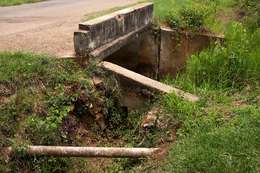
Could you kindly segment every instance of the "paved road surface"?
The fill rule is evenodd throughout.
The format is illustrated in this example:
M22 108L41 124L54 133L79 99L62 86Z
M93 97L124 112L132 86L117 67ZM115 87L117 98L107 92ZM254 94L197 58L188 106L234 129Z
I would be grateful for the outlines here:
M50 0L44 2L8 7L0 7L0 51L11 50L19 50L35 52L50 53L48 54L62 55L73 50L73 31L77 30L78 24L81 18L86 14L108 9L117 6L121 6L137 2L139 0Z

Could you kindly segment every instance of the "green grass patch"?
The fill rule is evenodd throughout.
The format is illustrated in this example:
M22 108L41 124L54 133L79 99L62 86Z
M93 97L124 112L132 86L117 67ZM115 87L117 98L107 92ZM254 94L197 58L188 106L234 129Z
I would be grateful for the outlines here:
M185 77L197 86L202 85L209 85L213 87L223 88L230 87L232 88L235 87L245 86L249 84L257 83L260 79L260 60L259 58L260 50L259 46L260 42L260 31L259 29L252 33L250 32L239 23L234 23L229 26L228 30L225 35L226 41L223 46L218 44L201 53L197 55L193 55L189 61L188 59Z
M84 69L72 60L62 60L44 55L38 55L27 53L20 53L0 52L0 93L1 97L0 108L0 147L14 146L18 151L22 151L21 147L28 145L80 145L81 141L74 135L77 131L79 121L81 117L92 118L92 126L96 127L93 109L97 109L102 112L109 123L107 128L115 128L115 120L120 120L120 115L117 111L117 104L116 100L118 92L116 85L111 78L111 75L104 80L104 85L101 89L97 89L92 82L92 76L95 74L104 77L105 73L93 64ZM0 158L0 172L17 172L22 167L31 172L66 172L70 169L79 170L75 165L80 165L82 162L73 162L73 159L68 158L62 159L58 158L34 156L28 156L21 152L17 152L7 164L2 155ZM114 121L111 117L115 118L114 115L118 115Z
M212 173L223 172L258 172L260 163L260 140L259 136L260 128L260 124L259 109L255 107L235 111L236 115L230 122L220 127L214 124L211 128L201 128L204 126L210 126L209 124L199 123L199 129L194 131L192 137L181 140L175 144L170 151L166 168L167 172L182 172L180 173L189 172L208 172Z
M259 33L259 29L251 32L250 30L244 27L239 23L231 23L228 28L225 35L225 43L220 44L218 43L213 44L211 47L197 54L192 55L188 60L186 64L185 72L183 74L179 74L174 82L174 84L179 86L185 90L195 92L197 87L202 87L206 90L211 89L222 91L228 91L235 88L238 89L242 89L247 86L256 86L259 84L260 68L259 69L260 61L259 57L260 51L259 46L260 40ZM166 83L171 83L171 78L166 77L165 80Z
M155 11L154 13L156 22L165 24L175 29L198 31L203 31L205 30L213 32L222 33L225 31L228 24L233 21L239 21L245 23L246 26L256 29L259 25L259 10L257 10L259 7L259 3L256 2L256 0L243 0L239 1L231 0L216 0L218 1L204 0L201 1L197 0L154 0Z
M173 80L168 76L164 82L177 86L200 96L200 101L195 104L184 101L172 94L164 96L162 100L162 104L167 112L175 119L179 121L181 125L177 133L178 137L176 143L172 145L169 154L161 168L165 172L208 172L212 173L219 172L259 172L260 144L260 139L258 134L260 131L259 87L260 77L259 40L259 29L254 30L244 27L239 23L234 23L228 27L226 34L226 42L221 45L217 43L210 48L196 55L191 56L187 63L185 72Z
M131 4L123 6L114 7L106 10L96 12L84 15L82 19L81 20L82 22L90 20L104 15L115 12L116 11L123 10L121 9L132 7L130 6L134 6L142 3L149 2L149 0L143 0L139 1L136 3Z
M41 55L37 55L26 53L18 53L0 52L0 89L1 95L6 101L0 104L0 136L1 140L0 147L10 146L17 147L19 152L21 147L28 144L41 145L49 145L66 144L70 143L68 134L62 128L63 120L69 115L73 108L73 99L77 98L77 93L68 94L64 91L66 87L79 83L85 87L89 86L88 77L80 68L77 64L71 61L62 62L52 57ZM67 159L34 157L29 157L19 153L11 158L10 162L6 163L3 156L0 157L0 172L17 171L23 166L25 169L37 172L48 172L56 170L61 172L66 170L70 164L71 160Z
M7 6L18 5L26 3L33 3L43 1L45 0L0 0L0 6Z

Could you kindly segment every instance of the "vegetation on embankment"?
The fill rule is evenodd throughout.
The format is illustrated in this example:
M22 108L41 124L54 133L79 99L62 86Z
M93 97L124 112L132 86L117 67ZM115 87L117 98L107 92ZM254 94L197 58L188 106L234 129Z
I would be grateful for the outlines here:
M94 64L89 64L89 66L83 68L71 60L62 60L43 55L38 55L27 53L18 53L0 52L0 149L10 146L15 147L16 153L7 159L5 154L1 153L0 160L0 172L29 172L37 172L41 173L49 172L99 172L121 170L131 170L134 166L139 165L144 162L144 159L121 159L109 160L107 164L103 164L103 161L74 158L64 158L37 156L27 156L24 151L27 145L88 146L154 147L160 144L161 139L165 139L169 138L169 134L165 133L171 128L155 129L145 129L139 128L143 118L142 114L146 112L149 107L149 102L144 110L129 112L119 103L120 91L119 84L112 74L105 72Z
M260 30L245 24L234 23L225 29L226 42L221 45L217 43L208 49L198 54L194 55L188 60L186 70L175 79L167 77L165 82L201 96L200 102L195 104L184 101L172 94L164 96L155 104L160 110L157 124L146 129L140 128L143 118L141 112L131 112L128 116L119 111L117 84L112 78L100 86L94 86L92 77L96 75L101 76L105 75L95 66L90 66L86 69L80 68L75 62L56 60L46 56L18 53L0 53L0 147L12 146L17 149L17 155L10 158L9 163L1 154L0 161L0 172L84 172L88 171L95 172L222 172L260 172L260 140L259 136L260 128L260 89L259 85L260 67ZM159 146L169 153L165 156L156 156L160 162L143 159L115 159L103 162L95 159L93 165L89 160L81 159L44 157L40 156L32 157L23 154L27 144L38 145L71 145L122 146L153 147ZM102 112L106 120L108 126L104 131L100 127L100 121L96 121L96 112ZM253 22L258 19L252 17Z
M166 111L181 122L181 128L177 131L178 136L175 144L173 144L165 161L161 168L166 172L176 172L174 173L193 172L259 172L260 160L260 139L259 135L260 129L260 89L259 85L260 81L260 36L260 29L251 32L238 23L233 23L227 30L226 35L226 41L223 46L218 44L196 55L194 55L187 61L186 71L178 76L176 80L167 79L166 82L171 83L183 89L196 93L202 97L201 101L197 104L185 102L173 95L168 95L164 97L162 102Z
M18 5L26 3L33 3L43 1L45 0L0 0L0 6L7 6Z
M195 1L197 0L183 1L174 0L167 3L159 0L155 2L155 15L160 22L165 23L173 28L196 31L201 31L208 30L216 32L225 33L225 42L221 44L217 43L198 54L191 56L186 65L185 71L177 76L174 80L169 77L166 78L165 82L197 94L202 98L200 102L196 104L189 103L182 100L171 94L163 97L161 102L167 114L171 116L181 124L177 132L176 142L172 146L164 162L156 165L152 164L140 170L155 170L158 172L172 172L176 173L195 172L260 172L260 139L258 134L260 130L260 111L259 107L260 103L260 55L259 2L254 0L228 1ZM232 21L238 21L242 23L235 23ZM168 10L168 14L163 12Z
M165 82L200 96L201 100L197 103L191 103L183 100L177 97L173 94L169 94L160 98L159 105L162 109L159 117L175 124L175 129L168 129L168 132L174 136L174 141L170 144L167 140L163 140L165 150L169 150L166 157L159 157L159 161L152 161L139 164L138 166L132 167L130 172L170 172L177 173L200 172L208 172L212 173L225 172L239 173L242 172L260 172L260 139L259 135L260 129L260 85L260 46L260 30L251 31L242 26L240 23L233 23L228 28L225 35L226 41L222 46L218 43L198 54L192 56L187 63L186 70L178 75L176 79L171 78L170 76L166 77ZM113 170L119 170L123 172L123 167L117 164ZM154 127L155 131L160 129ZM124 165L123 161L120 165Z
M232 21L238 21L244 23L250 28L254 29L260 26L260 3L256 0L218 0L214 1L210 0L154 0L155 12L155 21L165 24L175 29L191 30L200 31L208 31L220 33L224 33L226 29L227 24Z
M109 121L106 124L108 130L113 128L120 120L119 114L120 108L117 100L118 94L117 86L111 77L106 78L101 84L95 85L92 80L92 76L104 77L105 73L96 66L90 66L84 69L74 62L70 60L61 60L43 55L35 55L27 53L0 53L0 148L4 147L13 146L18 152L7 161L4 154L0 156L0 172L20 172L19 170L34 172L67 172L71 170L74 172L90 169L87 164L79 159L44 157L29 157L22 152L26 145L84 145L86 140L90 140L102 142L97 135L91 138L92 131L94 135L96 130L91 130L92 128L102 132L103 125L103 121ZM110 117L115 118L118 122L113 121ZM84 134L85 130L89 133ZM92 142L97 144L99 142ZM87 137L81 137L82 135Z

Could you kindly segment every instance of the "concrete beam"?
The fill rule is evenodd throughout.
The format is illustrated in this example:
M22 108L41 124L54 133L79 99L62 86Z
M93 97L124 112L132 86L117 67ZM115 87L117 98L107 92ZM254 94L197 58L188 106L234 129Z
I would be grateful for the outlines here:
M196 96L173 87L162 83L152 79L139 74L122 67L112 63L103 61L102 63L101 61L101 66L106 69L119 75L127 78L145 86L149 88L154 89L160 92L167 93L174 93L178 96L181 97L186 100L193 102L197 102L199 99L200 98Z

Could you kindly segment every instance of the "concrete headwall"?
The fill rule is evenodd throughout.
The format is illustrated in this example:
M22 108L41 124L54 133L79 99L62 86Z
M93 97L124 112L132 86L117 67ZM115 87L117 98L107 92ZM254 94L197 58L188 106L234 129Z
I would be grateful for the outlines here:
M208 47L213 43L218 40L222 41L224 39L215 35L196 33L180 32L167 28L162 27L157 29L150 27L140 34L138 38L130 42L118 51L107 58L105 60L119 65L144 75L151 78L158 79L168 75L175 77L177 73L181 71L185 66L187 60L193 53L199 52Z
M144 3L115 12L89 21L84 22L79 24L79 30L74 33L74 41L75 51L78 56L91 58L109 61L149 77L156 79L161 78L166 75L170 75L175 77L177 73L183 69L189 56L206 48L213 42L217 40L223 40L223 37L207 34L182 32L176 31L165 27L155 28L152 27L153 8L153 3Z
M212 34L194 33L186 32L179 32L168 28L162 27L161 26L160 32L161 38L160 51L159 76L162 77L168 74L174 76L176 76L177 72L181 71L184 68L188 58L193 54L199 52L208 47L213 43L216 41L222 41L224 37L214 35Z
M74 33L74 45L76 54L82 56L86 56L90 52L115 40L132 32L137 31L141 28L147 26L152 23L153 7L153 3L143 3L138 5L121 10L115 12L95 19L84 22L79 24L79 31Z

